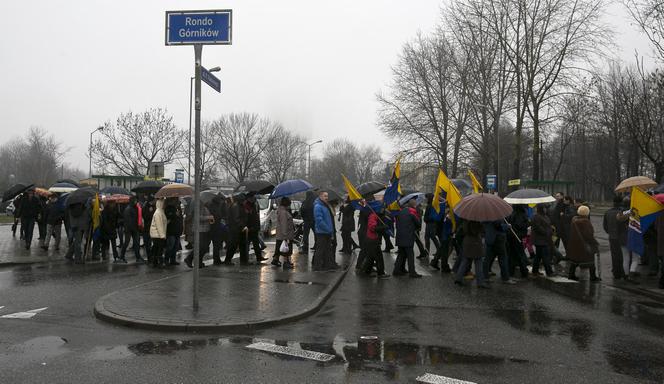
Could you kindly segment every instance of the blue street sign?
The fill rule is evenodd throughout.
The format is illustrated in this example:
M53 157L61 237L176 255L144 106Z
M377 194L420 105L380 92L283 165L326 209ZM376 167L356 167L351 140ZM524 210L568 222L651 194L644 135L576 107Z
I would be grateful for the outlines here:
M492 190L496 190L496 186L497 176L495 175L490 174L486 176L486 185L488 189Z
M165 44L170 45L219 44L231 44L232 10L209 10L205 11L166 11L166 23Z
M178 183L184 183L184 170L182 169L177 169L175 172L175 182Z
M208 70L201 66L201 80L202 80L215 90L220 93L221 89L221 80L215 76L210 72Z

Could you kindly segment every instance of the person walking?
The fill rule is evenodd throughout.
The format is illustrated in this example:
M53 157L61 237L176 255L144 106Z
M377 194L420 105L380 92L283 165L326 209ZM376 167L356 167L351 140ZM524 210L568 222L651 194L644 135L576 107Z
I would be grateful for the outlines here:
M37 217L36 222L38 230L38 234L39 246L42 248L46 237L47 228L46 215L47 217L46 206L48 199L45 197L40 195L36 196L39 202L39 213Z
M535 257L533 261L532 272L532 276L540 276L539 268L540 262L543 262L545 270L547 276L555 276L551 264L551 249L553 246L553 238L552 240L553 229L549 218L543 205L539 204L536 208L536 213L532 220L531 242L535 245Z
M570 237L571 223L572 220L576 215L575 199L570 196L566 195L563 200L560 215L560 224L559 228L556 228L556 233L562 242L565 248L565 252L567 252L568 245L567 243ZM554 255L552 251L554 250L550 249L551 257Z
M299 253L305 255L309 253L309 239L310 233L313 229L315 224L314 213L314 204L316 200L315 192L311 191L307 191L305 199L302 204L300 210L300 215L303 221L303 239L301 248Z
M129 203L125 208L122 214L125 233L122 247L120 255L120 260L126 260L126 251L131 240L132 245L137 264L141 264L146 261L140 256L140 234L143 229L142 215L139 215L139 205L135 197L131 196ZM139 216L141 220L139 224Z
M484 228L481 223L474 221L463 221L463 232L462 249L459 264L456 271L455 284L462 286L465 275L472 263L474 263L476 285L480 288L489 288L484 277L484 272L483 259L486 251L482 237Z
M247 216L243 206L245 198L244 194L238 194L233 199L229 212L228 220L229 232L226 257L224 261L224 265L233 265L232 259L236 251L239 249L240 253L240 263L244 265L248 264L247 235L248 230L247 225Z
M398 255L394 263L393 276L400 276L408 273L411 278L418 278L423 277L415 271L414 253L415 237L421 227L421 220L416 210L417 202L415 197L406 202L406 206L399 211L396 220L396 245L398 248ZM405 269L406 261L408 264L408 270Z
M214 218L210 213L206 206L200 201L196 202L192 201L189 214L193 217L194 215L194 204L200 204L199 233L199 241L197 245L194 240L194 234L192 234L192 241L194 241L193 246L199 248L199 268L205 268L204 257L208 250L209 243L210 227L214 222ZM193 268L193 263L194 253L193 251L184 259L185 263L189 268ZM194 231L193 224L192 226L192 232Z
M426 193L427 205L423 215L423 220L425 224L424 246L427 254L431 254L430 247L432 242L438 251L441 246L439 241L440 225L442 221L442 217L436 212L432 204L433 200L433 194ZM437 261L437 256L431 262Z
M206 250L208 248L211 241L213 247L213 251L212 253L214 265L221 265L222 261L220 256L227 230L226 223L226 208L224 199L221 195L217 194L213 198L207 205L208 210L214 219L214 223L210 225L210 229L208 242L205 246Z
M511 227L503 221L494 221L490 222L484 223L486 254L484 261L484 272L483 274L487 280L490 275L493 263L493 262L497 257L499 264L501 277L501 281L506 284L513 284L517 283L510 277L508 255L506 251L507 233L506 233Z
M179 201L176 197L172 199L167 199L164 211L167 219L166 238L165 264L168 266L176 266L180 264L176 260L176 254L181 248L180 240L183 232L183 216Z
M244 207L247 217L247 249L252 247L254 251L256 259L256 264L258 265L268 259L262 256L262 250L260 238L260 232L261 228L260 221L260 209L254 193L250 193L245 201Z
M147 261L150 262L152 261L152 254L151 249L152 243L150 234L152 218L156 209L155 202L154 198L150 195L145 195L145 202L141 205L142 211L142 222L143 224L141 232L143 243L144 250L147 257Z
M523 239L528 235L529 220L525 205L515 205L512 213L507 220L512 229L507 231L507 249L510 263L509 268L510 276L514 276L517 266L519 267L521 276L523 278L528 278L527 257L524 250Z
M155 267L164 265L164 252L166 244L167 232L167 219L164 210L164 199L157 199L155 205L155 210L151 219L151 224L149 232L152 243L151 249L152 255L152 265Z
M346 198L345 202L341 210L341 224L342 247L339 251L347 254L351 254L354 249L358 247L352 237L352 232L354 232L356 228L355 221L355 209L351 203L350 199Z
M66 213L69 217L69 222L72 241L65 257L67 260L72 260L77 264L84 264L82 251L83 239L90 226L91 220L90 208L87 203L80 202L69 205L66 210Z
M101 233L102 255L102 259L106 261L108 255L109 246L113 255L113 262L116 263L122 262L126 263L126 260L119 259L116 241L118 229L118 223L119 212L118 207L115 201L111 200L105 202L101 215L101 223L100 227Z
M35 196L34 189L29 189L24 195L21 200L21 206L20 210L21 214L21 230L23 234L25 242L25 248L29 250L32 242L35 224L37 220L41 215L41 211L42 209L40 200Z
M291 269L294 267L290 258L293 252L293 241L295 234L295 228L292 214L290 210L291 204L291 200L287 197L281 198L277 212L276 240L275 247L271 264L275 266L282 266L280 259L281 255L286 258L283 264L283 269Z
M335 270L340 268L335 260L336 242L336 230L333 218L334 216L332 209L328 203L328 193L322 190L314 203L314 226L315 242L316 246L314 251L314 255L312 259L312 268L314 271Z
M366 253L366 257L361 268L362 272L366 275L371 275L375 266L378 278L387 278L391 276L385 272L385 267L380 242L383 232L388 228L384 222L384 211L382 208L377 211L371 211L368 218L367 229L365 239Z
M51 195L47 204L44 210L44 220L47 225L47 228L45 238L42 243L41 248L48 251L51 238L55 238L55 250L59 250L61 239L61 230L64 217L64 213L58 204L58 199L57 195Z
M371 211L367 205L367 201L361 199L360 204L361 206L358 219L358 224L357 235L360 249L356 263L356 268L357 270L361 269L366 258L368 250L364 243L365 243L368 225L368 221ZM382 233L381 236L382 239Z
M611 256L612 268L612 272L614 279L624 279L629 280L629 270L625 271L624 266L624 250L628 252L626 248L627 242L627 237L628 215L623 215L623 199L619 196L615 196L613 200L613 207L606 211L603 218L603 228L609 237L609 245Z
M586 206L582 205L577 210L578 215L571 220L570 235L568 241L569 247L567 257L570 263L568 278L572 280L578 280L575 273L577 267L586 267L590 268L590 280L596 282L602 280L597 276L594 257L599 251L599 245L594 236L594 230L589 218L590 209Z
M430 264L433 268L441 270L442 273L450 273L452 270L449 265L449 255L453 246L454 235L453 230L453 226L448 206L445 209L443 220L438 222L437 229L438 233L437 236L440 242L440 244ZM440 261L440 267L439 264L439 259Z

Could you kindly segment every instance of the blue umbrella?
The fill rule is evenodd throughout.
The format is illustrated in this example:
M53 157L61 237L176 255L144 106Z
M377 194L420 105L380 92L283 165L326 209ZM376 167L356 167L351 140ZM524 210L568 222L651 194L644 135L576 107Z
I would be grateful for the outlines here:
M270 196L270 199L274 199L295 194L306 191L314 189L314 187L308 182L304 180L300 179L295 179L291 180L287 180L283 182L276 186Z
M418 192L414 193L411 193L405 196L399 200L399 205L404 206L408 201L412 199L416 199L418 204L422 204L426 201L426 197L424 193Z

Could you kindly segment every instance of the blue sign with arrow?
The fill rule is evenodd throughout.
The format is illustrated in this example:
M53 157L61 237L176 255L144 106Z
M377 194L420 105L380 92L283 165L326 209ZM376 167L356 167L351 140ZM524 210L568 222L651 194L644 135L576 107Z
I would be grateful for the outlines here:
M210 72L208 70L201 66L201 80L208 84L211 87L215 90L220 93L221 89L221 80L215 76Z
M165 45L225 44L230 45L232 41L231 25L232 21L232 10L209 10L205 11L166 11L166 26Z

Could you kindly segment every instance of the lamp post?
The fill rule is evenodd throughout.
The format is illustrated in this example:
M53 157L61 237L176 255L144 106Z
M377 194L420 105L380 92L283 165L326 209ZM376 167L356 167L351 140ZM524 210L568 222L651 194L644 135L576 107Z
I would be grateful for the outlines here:
M92 178L92 159L91 155L92 145L92 139L93 135L95 132L103 130L105 128L102 126L100 126L98 127L90 133L89 152L89 177Z
M318 140L309 144L306 143L304 144L308 146L308 151L307 170L307 180L311 179L310 178L311 157L311 147L316 144L321 143L322 143L322 140Z
M190 100L189 110L189 124L188 147L188 166L187 175L188 179L187 184L191 185L191 155L192 121L192 103L193 87L193 83L195 76L190 77L190 95L189 102ZM222 69L218 66L208 69L208 72L218 72Z

